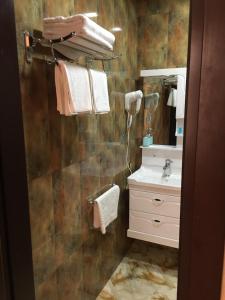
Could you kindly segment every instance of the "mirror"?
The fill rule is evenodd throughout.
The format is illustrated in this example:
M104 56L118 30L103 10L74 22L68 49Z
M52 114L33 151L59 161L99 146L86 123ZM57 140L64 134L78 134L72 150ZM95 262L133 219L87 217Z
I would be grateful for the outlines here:
M186 79L186 68L170 68L166 69L159 69L147 70L140 72L143 77L142 83L144 95L144 131L143 146L146 147L151 144L155 144L177 146L175 145L181 146L183 141L183 131L184 117L185 101ZM152 141L148 143L149 139L150 136Z

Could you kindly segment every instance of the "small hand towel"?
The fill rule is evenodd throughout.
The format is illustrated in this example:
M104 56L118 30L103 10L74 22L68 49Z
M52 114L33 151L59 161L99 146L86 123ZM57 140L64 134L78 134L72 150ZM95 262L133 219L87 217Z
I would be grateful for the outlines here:
M102 235L106 233L106 227L117 218L118 214L118 206L120 191L119 185L115 185L110 189L95 200L94 209L94 228L101 228Z
M92 110L92 100L90 88L89 76L88 71L86 68L73 64L59 60L55 67L55 80L57 99L57 110L62 114L69 116L75 114L91 112Z
M186 76L182 75L178 75L177 78L177 95L176 112L176 119L183 118L184 118L185 104L186 86Z
M76 32L76 35L84 38L98 44L103 46L111 50L113 49L113 45L115 41L115 36L110 32L105 29L84 15L78 14L80 15L75 15L70 17L64 18L65 17L45 18L43 21L43 36L47 39L55 39L61 36L65 36L72 32ZM73 37L70 41L76 42L76 37Z
M171 88L168 100L167 105L168 106L176 107L177 101L177 90L175 88Z
M110 111L109 98L108 92L107 75L103 72L90 69L89 72L91 88L93 99L93 109L96 114L102 114L107 113Z

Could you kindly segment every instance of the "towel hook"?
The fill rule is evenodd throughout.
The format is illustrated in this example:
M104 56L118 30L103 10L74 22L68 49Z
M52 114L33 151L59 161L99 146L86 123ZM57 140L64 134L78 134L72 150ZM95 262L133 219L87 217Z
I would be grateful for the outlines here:
M86 57L86 68L88 69L93 67L93 64L92 66L93 62L93 59L90 57Z
M53 59L53 61L49 63L51 64L52 63L56 63L54 64L58 65L58 61L55 55L55 49L54 49L52 40L50 40L51 46L51 52Z
M102 60L102 67L104 72L106 73L105 67L104 60Z
M109 62L109 60L103 59L101 60L102 64L102 68L104 72L107 76L107 77L111 75L111 73L108 69L107 71L106 68L105 62Z

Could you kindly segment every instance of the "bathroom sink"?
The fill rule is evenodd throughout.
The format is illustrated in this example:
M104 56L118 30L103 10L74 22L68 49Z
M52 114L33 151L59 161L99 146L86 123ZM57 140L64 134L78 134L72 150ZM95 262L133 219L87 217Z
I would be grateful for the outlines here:
M162 167L158 166L154 166L144 167L142 166L142 167L128 177L128 182L133 184L137 183L141 184L150 185L164 186L168 187L181 188L181 170L177 169L172 170L172 174L168 177L162 177L163 171Z

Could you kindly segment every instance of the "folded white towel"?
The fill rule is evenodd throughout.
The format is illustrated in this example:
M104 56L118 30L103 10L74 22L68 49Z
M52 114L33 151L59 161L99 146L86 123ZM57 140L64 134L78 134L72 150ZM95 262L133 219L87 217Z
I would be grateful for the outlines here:
M176 112L176 118L184 118L185 104L186 86L186 76L182 75L178 75L177 78L177 95Z
M57 110L62 114L69 116L74 114L92 112L92 100L90 88L89 75L87 69L83 67L73 64L59 60L55 67L55 80L57 100Z
M120 191L119 185L115 185L110 189L95 200L94 209L94 228L101 228L102 235L106 233L106 227L117 218L118 214L118 206Z
M84 15L78 14L80 15L76 15L69 17L65 18L61 16L53 18L45 18L43 21L43 36L47 39L53 39L58 38L61 36L65 36L72 32L76 32L78 36L85 38L112 50L113 49L113 45L115 41L115 36L110 32L105 29ZM76 39L74 36L73 40L75 43Z
M100 114L107 113L110 111L109 100L108 90L107 77L105 73L105 72L98 71L90 69L89 71L91 88L93 99L93 109L95 113Z
M104 48L99 45L95 44L90 41L77 37L76 36L76 41L75 43L71 42L72 39L65 41L62 43L55 43L53 46L58 52L71 59L72 60L74 60L79 57L84 56L84 47L86 52L92 55L97 58L102 59L102 57L111 57L112 55L112 51Z
M177 101L177 90L175 88L171 88L168 100L167 105L168 106L176 107Z
M51 18L46 18L43 20L44 24L44 28L48 29L48 28L52 29L59 28L62 24L61 28L65 28L65 33L69 33L67 29L66 28L69 28L74 27L78 29L78 31L85 27L94 32L110 43L112 45L114 44L115 40L115 35L110 32L101 26L96 23L92 20L86 16L82 14L72 15L74 16L65 17L59 16Z
M86 29L82 30L84 31L78 33L77 36L84 39L91 41L91 42L101 46L102 47L103 47L106 49L113 50L113 46L105 40L99 36L95 33L90 30ZM45 38L50 40L59 38L61 36L65 36L64 32L62 30L58 29L55 33L53 32L47 31L43 32L44 39ZM73 43L76 44L77 40L77 37L75 36L68 40L69 41ZM71 28L72 29L68 32L76 31ZM68 34L67 32L66 36Z

